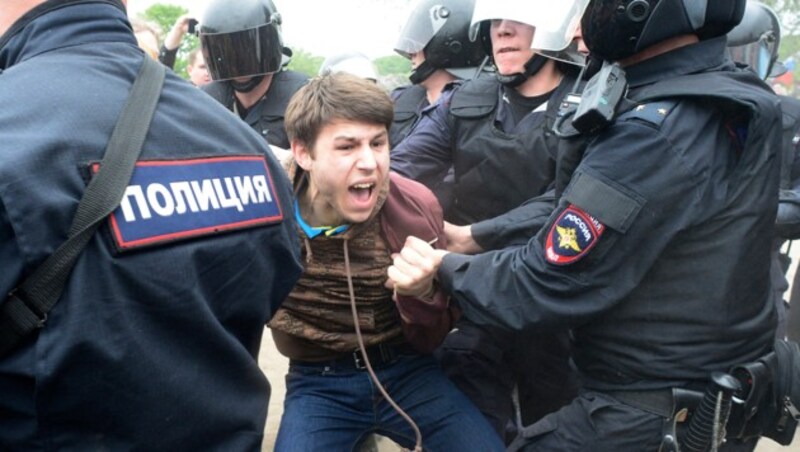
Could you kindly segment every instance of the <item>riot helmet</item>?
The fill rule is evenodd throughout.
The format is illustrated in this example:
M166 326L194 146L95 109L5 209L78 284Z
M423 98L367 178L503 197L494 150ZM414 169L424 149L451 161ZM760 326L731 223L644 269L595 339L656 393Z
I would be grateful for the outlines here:
M281 32L281 16L271 0L238 0L234 2L223 0L211 0L201 18L199 36L208 70L213 80L227 80L243 77L257 77L279 71L288 49L284 49Z
M582 29L585 41L593 56L609 61L617 61L633 55L653 45L670 38L686 34L696 34L701 39L707 39L725 34L740 22L745 9L745 0L591 0L582 20Z
M560 61L576 65L582 65L585 57L577 51L577 45L573 41L581 16L589 0L556 1L546 0L531 0L521 3L516 0L477 0L470 28L470 38L480 44L489 57L493 59L493 52L491 36L491 21L496 20L509 20L530 26L535 29L530 45L534 52L532 56L524 66L523 72L512 74L504 74L496 73L497 78L506 86L514 87L520 85L540 70L549 59Z
M469 39L469 26L475 0L419 0L412 10L398 39L394 49L400 55L410 59L412 54L422 51L426 60L412 71L410 78L413 84L421 83L438 69L443 69L460 78L468 78L474 74L486 56L482 48Z
M780 23L776 14L772 9L760 2L752 0L748 0L741 23L728 33L728 49L732 59L738 63L747 65L758 74L760 78L765 79L770 76L777 75L772 72L778 57L778 50L780 43Z
M345 72L368 80L377 81L378 76L376 68L370 59L365 55L359 52L354 52L350 51L333 55L325 59L320 68L319 75L327 75L340 72Z

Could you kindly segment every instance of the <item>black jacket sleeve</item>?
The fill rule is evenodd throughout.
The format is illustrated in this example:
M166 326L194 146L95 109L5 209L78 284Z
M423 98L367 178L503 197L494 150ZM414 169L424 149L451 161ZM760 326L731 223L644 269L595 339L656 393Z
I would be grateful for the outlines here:
M176 57L178 50L177 48L172 50L168 49L163 45L162 45L159 52L159 62L171 69L174 69L174 65L176 60Z
M497 217L474 223L471 227L471 232L474 240L485 250L493 250L513 246L524 245L543 228L555 206L555 192L551 190L544 194L526 201L523 205Z

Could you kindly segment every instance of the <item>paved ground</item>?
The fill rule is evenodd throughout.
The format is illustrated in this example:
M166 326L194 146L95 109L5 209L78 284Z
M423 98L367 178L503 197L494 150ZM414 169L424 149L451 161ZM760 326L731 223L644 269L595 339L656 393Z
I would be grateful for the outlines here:
M285 392L284 377L288 364L288 360L278 353L273 344L270 332L266 329L259 359L260 364L272 386L272 395L270 401L264 441L262 449L263 452L271 452L274 448L274 444L283 408L283 397ZM800 433L799 431L792 446L783 447L767 439L761 440L756 452L800 452ZM795 246L792 252L793 262L788 274L793 275L797 268L797 264L800 259L800 247ZM401 450L396 445L390 444L388 440L379 441L381 452L393 452Z

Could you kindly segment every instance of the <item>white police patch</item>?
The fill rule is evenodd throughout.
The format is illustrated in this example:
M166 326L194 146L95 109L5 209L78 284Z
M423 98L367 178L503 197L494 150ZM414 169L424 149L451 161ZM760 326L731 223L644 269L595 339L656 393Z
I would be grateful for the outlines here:
M581 259L594 247L605 229L604 225L578 207L571 204L565 209L554 223L547 236L545 246L546 260L552 264L561 265L571 264Z
M139 248L234 230L276 223L283 221L283 214L265 158L257 156L225 156L179 160L139 161L119 206L109 218L110 228L118 251L127 251ZM93 174L97 172L99 164L93 164L92 168Z

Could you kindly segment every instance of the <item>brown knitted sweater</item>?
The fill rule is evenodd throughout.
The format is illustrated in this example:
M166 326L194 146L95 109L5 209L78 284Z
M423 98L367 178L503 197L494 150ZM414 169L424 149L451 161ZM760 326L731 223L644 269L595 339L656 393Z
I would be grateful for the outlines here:
M351 308L344 257L347 249L351 268L349 275L353 284L360 328L367 346L383 343L393 344L407 342L420 352L427 353L435 349L445 338L459 314L458 310L449 304L449 297L438 287L429 299L398 295L394 297L384 285L387 279L386 269L391 265L391 252L400 252L407 237L413 235L426 239L437 238L435 247L446 248L442 211L434 195L421 184L391 173L380 193L378 202L368 221L353 225L345 232L331 237L319 236L312 240L305 239L305 232L297 229L304 242L305 271L292 292L269 324L279 352L290 358L305 361L315 361L337 358L358 348ZM284 163L290 178L294 183L296 194L305 190L306 178L289 154Z
M389 182L387 177L373 213L366 222L352 225L346 232L329 237L322 235L310 240L298 226L303 243L304 272L293 290L269 323L278 350L287 357L303 361L316 361L334 358L358 348L350 303L343 248L347 247L360 327L366 346L382 343L400 343L404 341L400 317L392 297L392 292L384 286L387 279L386 271L392 262L389 249L381 233L381 224L378 214L388 194ZM307 182L295 164L288 164L289 178L295 182L296 193L302 193Z

